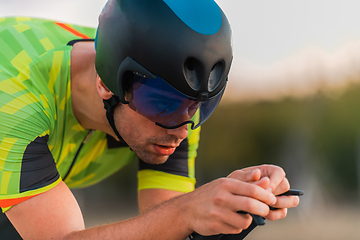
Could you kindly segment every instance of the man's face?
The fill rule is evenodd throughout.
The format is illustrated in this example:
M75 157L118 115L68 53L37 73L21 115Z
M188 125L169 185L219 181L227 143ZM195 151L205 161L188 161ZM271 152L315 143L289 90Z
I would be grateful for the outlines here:
M120 104L115 110L114 113L115 124L118 131L124 140L137 155L140 158L147 163L152 164L159 164L164 163L180 144L188 135L187 125L174 129L165 129L158 126L153 122L134 111L127 105Z

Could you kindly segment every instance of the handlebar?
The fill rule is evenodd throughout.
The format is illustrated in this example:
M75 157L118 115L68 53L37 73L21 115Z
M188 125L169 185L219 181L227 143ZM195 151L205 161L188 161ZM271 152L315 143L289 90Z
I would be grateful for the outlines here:
M210 236L203 236L195 232L190 235L186 240L240 240L245 238L256 226L260 226L265 225L265 218L264 218L260 216L249 213L253 218L253 220L251 224L248 228L243 230L241 233L237 234L222 234ZM302 190L292 189L290 189L290 190L286 192L279 195L277 196L290 196L292 195L297 196L301 196L304 194ZM238 211L238 213L243 214L248 214L247 212L243 211ZM277 208L271 207L270 206L270 210L277 210Z

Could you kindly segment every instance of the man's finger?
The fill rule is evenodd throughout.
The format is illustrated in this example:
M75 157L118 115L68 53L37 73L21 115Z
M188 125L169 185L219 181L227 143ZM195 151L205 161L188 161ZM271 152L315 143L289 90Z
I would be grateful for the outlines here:
M231 173L228 177L229 178L233 178L241 181L248 182L252 182L260 180L261 176L261 170L257 168L252 168L254 169L245 169L237 170Z
M299 203L299 197L297 196L279 196L281 197L277 197L277 202L271 207L280 208L291 208L296 207Z
M272 192L273 191L277 188L279 184L283 181L285 177L285 173L283 169L280 167L273 165L266 165L268 164L259 166L259 168L261 171L261 173L262 177L266 177L266 176L270 178L270 182L268 188L270 188Z
M271 180L267 177L264 177L262 178L258 181L257 181L253 183L259 186L264 189L267 189L269 185L270 181Z
M282 208L280 209L279 209L275 211L270 211L268 215L265 218L272 221L274 220L278 220L283 218L286 217L288 209L286 208Z
M274 194L253 183L248 183L243 181L239 181L235 179L227 179L231 181L228 181L224 182L224 183L229 192L235 195L245 196L251 198L256 199L265 203L268 205L272 205L276 203L277 200Z
M274 196L275 195L279 195L289 190L290 188L290 184L287 178L284 178L283 181L280 182L275 189L273 189Z

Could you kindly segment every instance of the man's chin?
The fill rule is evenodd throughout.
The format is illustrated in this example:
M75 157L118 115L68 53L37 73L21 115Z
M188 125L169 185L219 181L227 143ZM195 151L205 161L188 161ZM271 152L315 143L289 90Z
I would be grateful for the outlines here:
M149 164L157 165L165 163L168 159L169 156L164 156L160 157L154 157L146 159L141 158L143 161Z
M149 154L142 152L138 154L135 152L140 159L144 162L150 164L157 165L165 163L168 159L169 157L168 155L164 156L160 156L155 154Z

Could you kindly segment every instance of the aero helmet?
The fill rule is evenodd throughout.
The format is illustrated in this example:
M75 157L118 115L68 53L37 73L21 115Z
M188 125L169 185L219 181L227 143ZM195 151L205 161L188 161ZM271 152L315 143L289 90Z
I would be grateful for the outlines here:
M147 113L143 114L158 125L167 128L175 128L191 122L193 130L208 118L220 100L225 88L232 59L231 30L229 23L224 13L213 0L113 0L109 0L99 17L99 25L95 41L96 53L96 71L105 84L116 96L104 105L108 112L108 119L113 128L112 109L120 102L126 104L130 98L135 97L137 87L133 87L130 94L126 95L129 88L135 82L139 82L140 86L146 86L152 88L170 89L191 100L198 103L195 108L199 110L202 106L205 111L200 111L200 119L194 127L194 121L186 121L181 124L175 120L160 122L155 118L167 114L168 109L156 114L153 120ZM128 105L142 115L141 110L137 108L135 102ZM144 96L143 92L139 92L137 96ZM155 80L161 82L150 82Z

